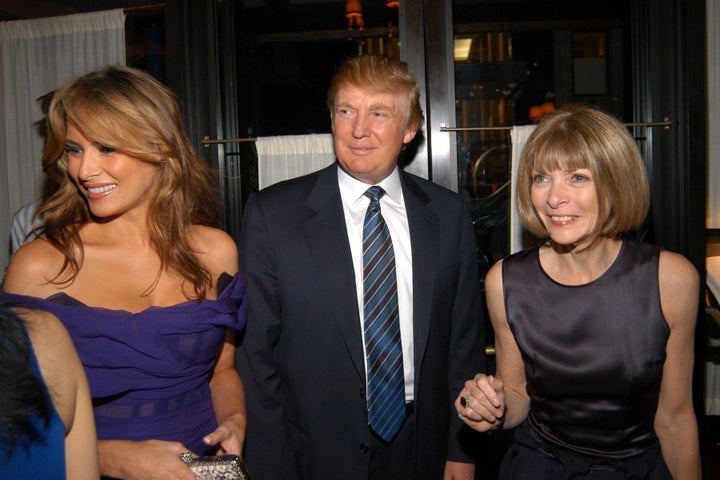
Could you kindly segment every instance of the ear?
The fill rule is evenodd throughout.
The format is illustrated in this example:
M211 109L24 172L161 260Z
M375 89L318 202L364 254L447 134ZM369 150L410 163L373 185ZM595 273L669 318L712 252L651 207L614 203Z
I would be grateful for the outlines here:
M408 127L405 132L403 139L403 145L407 145L408 144L413 140L417 133L417 128L415 127Z

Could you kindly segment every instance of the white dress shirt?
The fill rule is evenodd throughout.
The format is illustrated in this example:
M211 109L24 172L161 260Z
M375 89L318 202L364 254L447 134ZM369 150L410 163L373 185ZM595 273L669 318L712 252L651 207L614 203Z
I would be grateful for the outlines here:
M381 212L390 232L395 257L398 294L399 315L404 371L406 401L412 401L414 397L413 295L412 286L412 255L409 228L398 168L396 167L392 174L378 184L386 192L380 199ZM371 186L352 177L338 167L338 179L348 236L354 267L358 305L362 331L364 331L363 258L363 248L362 244L364 219L370 200L364 193ZM366 373L367 371L367 355L366 360Z

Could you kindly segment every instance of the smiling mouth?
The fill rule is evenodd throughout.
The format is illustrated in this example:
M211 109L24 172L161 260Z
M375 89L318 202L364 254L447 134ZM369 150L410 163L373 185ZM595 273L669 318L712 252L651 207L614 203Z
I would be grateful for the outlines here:
M551 220L555 222L567 222L572 220L576 218L577 217L571 216L550 216Z
M88 193L96 195L106 193L114 189L118 185L114 184L110 184L112 185L108 185L100 187L85 187L88 192Z

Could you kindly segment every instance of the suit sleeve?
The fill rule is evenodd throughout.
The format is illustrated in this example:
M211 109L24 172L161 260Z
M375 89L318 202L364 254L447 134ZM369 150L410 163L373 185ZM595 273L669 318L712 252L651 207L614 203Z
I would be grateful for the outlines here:
M248 277L248 323L237 352L237 367L245 387L248 421L245 457L251 474L257 478L272 478L295 479L299 477L288 440L286 416L283 394L282 375L273 353L282 332L282 319L273 246L266 215L255 196L251 196L245 208L240 241L240 267Z
M449 402L453 405L451 412L455 413L454 402L467 379L473 378L476 373L485 372L487 368L485 350L484 325L484 312L480 290L480 281L477 259L475 235L467 202L463 199L460 223L459 248L459 265L458 278L452 314L452 329L449 353ZM480 444L480 435L468 427L455 414L451 414L448 450L448 461L473 462Z

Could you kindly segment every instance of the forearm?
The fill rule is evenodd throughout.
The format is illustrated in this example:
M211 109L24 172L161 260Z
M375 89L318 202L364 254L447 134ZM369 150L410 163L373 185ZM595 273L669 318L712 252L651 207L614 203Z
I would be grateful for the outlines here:
M663 457L672 475L674 480L700 480L701 476L700 458L698 440L698 433L694 415L690 418L683 419L664 425L656 425L656 432L660 441Z
M133 442L116 440L98 440L98 449L100 472L101 475L116 478L123 478L126 473L123 466L128 463L129 457L128 452L130 452Z
M148 440L140 442L121 440L99 440L98 445L101 475L126 480L138 480L150 478L172 478L180 480L192 480L194 476L184 463L180 460L179 455L187 450L182 443L156 440Z
M505 390L506 394L505 401L505 411L502 428L505 429L510 429L515 427L524 421L528 414L530 402L529 398L526 394L511 386L505 385Z
M234 421L245 433L247 418L244 389L240 377L235 369L226 369L221 372L217 372L211 380L210 385L212 396L213 407L218 424L228 421Z

